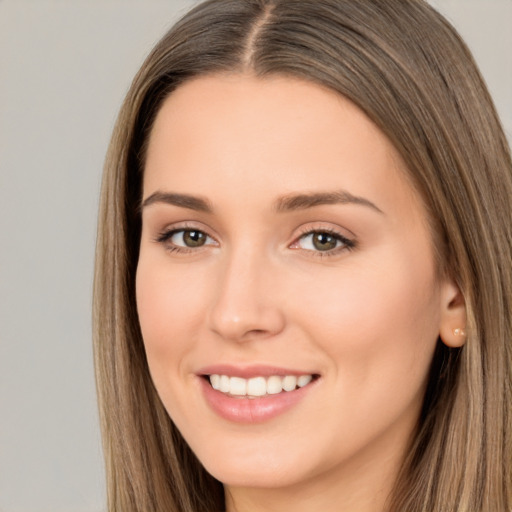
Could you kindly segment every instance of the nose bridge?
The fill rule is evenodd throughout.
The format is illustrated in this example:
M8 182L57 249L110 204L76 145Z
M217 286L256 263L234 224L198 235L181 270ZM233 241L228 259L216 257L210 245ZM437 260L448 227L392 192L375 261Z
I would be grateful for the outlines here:
M284 316L271 289L273 279L277 270L268 255L257 251L249 243L234 248L224 255L218 277L217 287L210 311L210 322L212 330L224 338L239 341L272 336L281 331L284 326Z

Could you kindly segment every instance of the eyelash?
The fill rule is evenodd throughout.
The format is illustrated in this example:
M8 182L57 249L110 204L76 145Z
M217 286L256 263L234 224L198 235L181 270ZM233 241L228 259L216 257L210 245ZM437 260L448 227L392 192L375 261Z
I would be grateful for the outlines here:
M341 252L354 250L357 247L356 240L351 240L342 235L337 231L333 229L320 227L315 229L306 229L301 233L299 235L291 245L293 246L298 244L300 240L312 235L319 234L326 234L334 238L341 243L341 246L327 251L313 250L304 249L309 252L310 252L313 257L325 258L339 255Z
M335 256L344 251L353 251L357 246L356 241L349 239L332 229L326 228L319 228L317 229L306 229L296 237L290 246L294 249L300 249L300 247L292 247L298 244L301 239L317 234L326 234L333 237L343 245L334 249L323 251L317 250L303 249L308 252L314 257L318 257L322 258ZM203 248L205 246L200 246L196 248L180 246L168 243L174 235L179 233L194 232L200 233L213 240L215 239L202 230L192 227L182 226L184 227L166 230L162 232L156 237L155 242L166 245L166 250L172 253L177 253L186 254L194 252Z
M172 229L164 230L156 237L155 241L166 246L166 250L171 253L177 253L186 254L194 252L203 248L203 245L197 248L181 246L176 245L169 242L173 236L181 232L185 233L188 232L195 232L203 234L208 238L215 240L203 230L197 228L192 226L181 226L183 227Z

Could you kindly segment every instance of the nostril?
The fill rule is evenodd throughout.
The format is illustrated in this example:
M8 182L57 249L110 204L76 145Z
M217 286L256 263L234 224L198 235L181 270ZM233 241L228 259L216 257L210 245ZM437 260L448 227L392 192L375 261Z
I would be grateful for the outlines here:
M245 334L248 336L252 334L253 335L258 336L265 335L267 331L266 331L262 329L254 329L249 331Z

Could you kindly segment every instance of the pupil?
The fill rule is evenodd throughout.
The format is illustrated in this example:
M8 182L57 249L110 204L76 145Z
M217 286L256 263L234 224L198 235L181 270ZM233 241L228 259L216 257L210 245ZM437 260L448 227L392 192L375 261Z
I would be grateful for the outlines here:
M199 231L185 231L183 236L185 244L189 247L198 247L204 245L206 239L206 235Z
M335 248L337 243L337 239L333 236L327 233L315 233L313 239L313 244L316 249L323 251L331 250Z

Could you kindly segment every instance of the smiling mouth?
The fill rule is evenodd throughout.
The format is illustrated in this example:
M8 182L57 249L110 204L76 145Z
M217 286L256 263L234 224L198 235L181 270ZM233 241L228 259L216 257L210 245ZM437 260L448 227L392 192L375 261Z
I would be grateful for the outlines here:
M210 384L213 389L234 398L257 398L291 392L306 386L318 378L320 375L312 374L306 374L298 376L292 375L281 376L275 375L267 377L260 376L247 379L240 377L230 376L226 375L213 374L203 376Z

